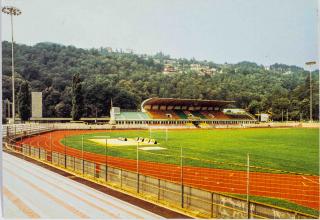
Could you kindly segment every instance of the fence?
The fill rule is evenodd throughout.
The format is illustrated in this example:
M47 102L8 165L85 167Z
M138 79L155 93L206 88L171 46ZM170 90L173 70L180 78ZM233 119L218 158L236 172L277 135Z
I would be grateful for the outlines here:
M32 146L29 144L17 144L14 139L8 139L6 144L6 148L22 154L67 170L88 179L120 188L148 199L154 201L189 212L198 217L215 218L317 218L314 216L308 215L293 211L284 209L239 198L232 196L203 189L205 181L211 185L215 181L205 180L201 180L209 171L205 169L197 169L198 175L194 175L191 170L192 160L187 163L184 157L178 165L167 167L150 166L151 162L137 161L128 159L120 161L113 157L106 158L102 156L101 161L106 160L107 163L99 163L94 160L90 160L86 154L78 155L72 155L72 151L50 148L47 146ZM9 136L15 134L14 138L18 137L21 134L30 136L53 129L49 126L38 127L36 126L29 130L7 128ZM233 177L235 180L227 179L227 181L235 181L239 189L245 189L239 193L246 194L246 184L242 184L246 179L237 180L238 179ZM214 175L215 180L222 181L218 178L226 179L226 175ZM136 156L141 159L151 153L146 152L145 155L141 154ZM216 188L220 184L216 181L212 188ZM155 171L163 168L161 173ZM256 178L251 173L251 179Z
M53 124L48 124L29 123L27 124L23 124L7 125L3 125L2 127L2 131L3 137L5 137L10 136L15 137L19 135L26 136L26 134L30 135L34 134L38 134L42 132L53 130L54 126Z

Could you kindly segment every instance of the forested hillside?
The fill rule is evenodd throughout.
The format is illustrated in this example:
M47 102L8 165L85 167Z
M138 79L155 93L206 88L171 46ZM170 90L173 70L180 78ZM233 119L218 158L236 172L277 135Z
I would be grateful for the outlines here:
M171 59L184 68L177 73L163 74L164 63L169 57L159 53L153 56L139 55L131 53L113 52L108 52L104 50L92 49L88 50L51 43L40 43L33 46L15 45L16 87L17 94L22 81L28 81L31 91L42 91L44 100L44 117L71 117L71 98L72 76L77 73L81 76L84 99L84 117L95 116L97 110L98 116L105 116L109 114L111 97L114 105L126 109L138 109L141 102L145 99L151 97L160 97L236 100L235 107L248 109L252 113L272 111L274 120L280 120L282 109L286 114L287 108L290 120L300 120L300 112L307 121L309 112L309 73L298 67L281 64L274 64L268 69L251 62L243 62L236 64L216 64L212 62L181 59ZM3 80L3 99L11 99L11 44L3 41ZM313 71L313 114L314 119L318 118L319 110L319 82L318 73ZM199 64L208 66L217 70L213 75L202 75L188 67L192 64Z

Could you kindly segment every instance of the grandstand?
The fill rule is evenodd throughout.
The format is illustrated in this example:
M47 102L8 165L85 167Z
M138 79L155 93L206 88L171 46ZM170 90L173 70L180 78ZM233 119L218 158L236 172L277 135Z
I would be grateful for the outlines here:
M221 124L247 124L256 123L256 118L242 109L230 109L224 110L227 105L234 103L234 101L210 100L183 99L167 98L151 98L142 102L140 112L124 111L117 107L112 107L110 113L110 122L113 124L137 124L160 125L188 125L192 124L197 127L206 127Z

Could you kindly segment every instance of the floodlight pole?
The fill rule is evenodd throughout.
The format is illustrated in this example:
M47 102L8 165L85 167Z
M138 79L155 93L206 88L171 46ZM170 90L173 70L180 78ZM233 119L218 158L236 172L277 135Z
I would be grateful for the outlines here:
M250 184L249 186L250 182L250 165L249 152L247 155L247 217L249 220L250 216L250 207L249 196Z
M309 78L310 94L310 112L309 110L310 116L310 122L314 121L313 120L312 115L312 72L310 67L309 72ZM306 62L306 64L307 66L311 66L316 64L316 61L309 61L311 62Z
M82 175L84 175L84 147L83 140L83 136L82 134L82 138L81 141L82 139L81 146L81 150L82 164Z
M107 141L108 143L108 139L106 136L105 154L105 176L106 174L105 179L106 183L108 178L106 177L108 176L107 173L108 168L107 170L108 164L107 166L108 162L108 146Z
M12 103L13 101L12 108L12 114L13 124L15 124L15 88L14 71L15 71L14 68L14 45L13 41L14 43L13 34L13 17L12 13L10 14L11 20L11 34L12 40L11 38L12 42L11 47L12 57L12 61L11 59L12 63Z
M15 71L14 66L14 46L13 27L13 15L18 16L21 14L21 10L17 8L10 6L6 6L2 8L2 12L11 16L11 42L12 40L11 49L11 53L12 71L12 121L13 119L12 123L15 124L15 88L14 71Z
M310 81L309 79L310 85L310 122L312 122L313 121L312 116L312 77L311 70L309 71L309 75Z
M95 107L95 114L96 118L95 119L95 123L97 123L97 107Z
M140 179L139 174L139 142L137 142L137 146L136 150L137 158L136 157L137 162L136 166L137 178L137 193L139 193L139 177Z
M168 128L166 126L166 143L167 145L168 137Z
M50 147L51 159L51 163L53 163L53 158L52 145L52 132L50 132Z
M180 148L180 156L181 172L181 207L184 208L184 189L183 174L183 149L181 145Z
M67 137L65 134L65 140L64 153L64 165L65 169L67 166L66 162L67 164L67 154L66 150L67 150L66 146L67 142L66 137Z

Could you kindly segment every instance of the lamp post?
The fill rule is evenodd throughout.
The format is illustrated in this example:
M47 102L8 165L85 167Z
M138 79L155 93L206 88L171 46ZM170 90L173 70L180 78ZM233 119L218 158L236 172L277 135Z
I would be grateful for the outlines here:
M11 48L12 56L11 62L12 60L12 115L13 125L15 122L15 89L14 72L14 46L13 29L13 16L18 16L21 14L21 10L15 7L11 6L5 6L2 8L2 12L11 16L11 38L12 44Z
M310 116L310 122L314 121L313 120L312 115L312 76L311 72L312 73L310 65L311 66L316 64L316 61L308 61L310 62L306 62L305 64L310 67L309 70L309 81L310 85L309 83L310 89L310 112L309 110Z

